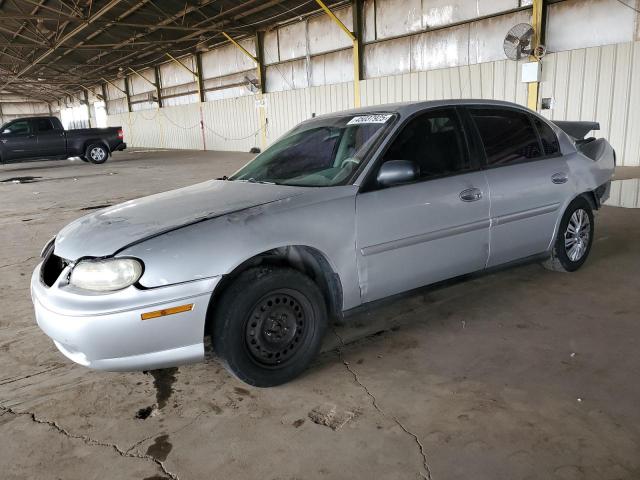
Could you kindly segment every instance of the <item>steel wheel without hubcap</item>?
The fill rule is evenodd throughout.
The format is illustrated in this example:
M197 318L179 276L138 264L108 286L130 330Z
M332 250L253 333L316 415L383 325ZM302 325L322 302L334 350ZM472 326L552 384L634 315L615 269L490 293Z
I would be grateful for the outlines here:
M100 147L93 147L90 151L90 156L92 160L96 162L100 162L103 161L106 155L104 148Z
M212 313L211 336L214 350L230 372L248 384L261 387L280 385L298 376L318 354L327 323L327 313L325 300L319 286L307 275L292 268L266 265L247 269L236 277L216 299L215 309Z
M297 292L292 290L279 290L270 293L261 298L253 308L245 326L245 335L246 345L253 360L262 366L275 367L287 362L298 350L302 344L302 337L305 332L306 314L304 304L307 303L306 299Z
M564 243L567 256L572 262L577 262L585 255L590 241L590 222L589 217L585 210L581 209L577 209L572 214L568 223L564 236Z

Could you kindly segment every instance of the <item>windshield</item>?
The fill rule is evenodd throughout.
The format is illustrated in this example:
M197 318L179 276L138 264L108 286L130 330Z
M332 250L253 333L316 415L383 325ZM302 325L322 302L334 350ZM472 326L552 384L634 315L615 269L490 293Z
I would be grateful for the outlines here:
M348 183L385 127L392 123L393 114L381 113L377 114L353 115L320 119L302 124L295 128L228 179L234 180L314 187L343 185Z

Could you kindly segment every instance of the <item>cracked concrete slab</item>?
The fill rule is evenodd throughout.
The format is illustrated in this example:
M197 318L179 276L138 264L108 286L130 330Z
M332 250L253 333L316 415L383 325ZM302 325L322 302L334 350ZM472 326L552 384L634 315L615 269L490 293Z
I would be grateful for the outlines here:
M531 264L422 291L372 310L365 311L327 337L320 357L298 381L268 390L250 388L228 375L215 358L154 376L141 373L112 373L91 371L67 361L35 325L29 297L28 280L42 245L65 224L83 214L82 208L118 202L228 174L250 157L245 154L168 151L118 154L102 167L78 162L49 162L0 166L0 178L33 175L57 180L22 184L0 183L1 298L0 321L0 462L1 478L128 479L180 478L287 479L377 478L392 479L633 479L640 478L640 387L634 380L640 366L637 277L640 266L640 211L607 207L596 217L596 237L592 256L582 270L572 275L553 274ZM357 414L336 430L312 422L307 413L322 405ZM152 408L146 419L135 418L139 410ZM639 174L626 169L625 178Z

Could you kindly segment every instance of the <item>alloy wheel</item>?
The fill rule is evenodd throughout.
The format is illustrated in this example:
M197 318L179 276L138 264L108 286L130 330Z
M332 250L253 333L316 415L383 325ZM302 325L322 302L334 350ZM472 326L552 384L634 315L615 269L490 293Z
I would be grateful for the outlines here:
M589 216L584 209L579 208L573 212L568 222L564 237L565 250L568 258L573 262L579 261L585 254L589 245L591 229Z

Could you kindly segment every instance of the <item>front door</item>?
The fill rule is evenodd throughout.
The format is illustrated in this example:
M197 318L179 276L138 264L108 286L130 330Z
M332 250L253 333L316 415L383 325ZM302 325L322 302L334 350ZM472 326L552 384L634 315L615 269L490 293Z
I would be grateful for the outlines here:
M572 191L568 167L560 151L557 138L549 126L537 118L524 111L499 107L468 108L485 148L487 166L486 173L491 193L491 215L492 223L490 231L491 243L488 266L494 266L546 252L550 247L556 223Z
M2 154L2 160L7 161L15 160L33 157L37 155L37 140L30 121L27 119L19 119L7 124L0 133L0 147Z
M489 205L488 184L484 173L470 156L456 108L427 110L409 120L373 170L374 177L382 162L390 160L411 160L419 166L420 176L415 182L383 188L373 185L358 195L356 202L357 254L360 285L363 301L367 302L484 268L488 257L489 237Z

